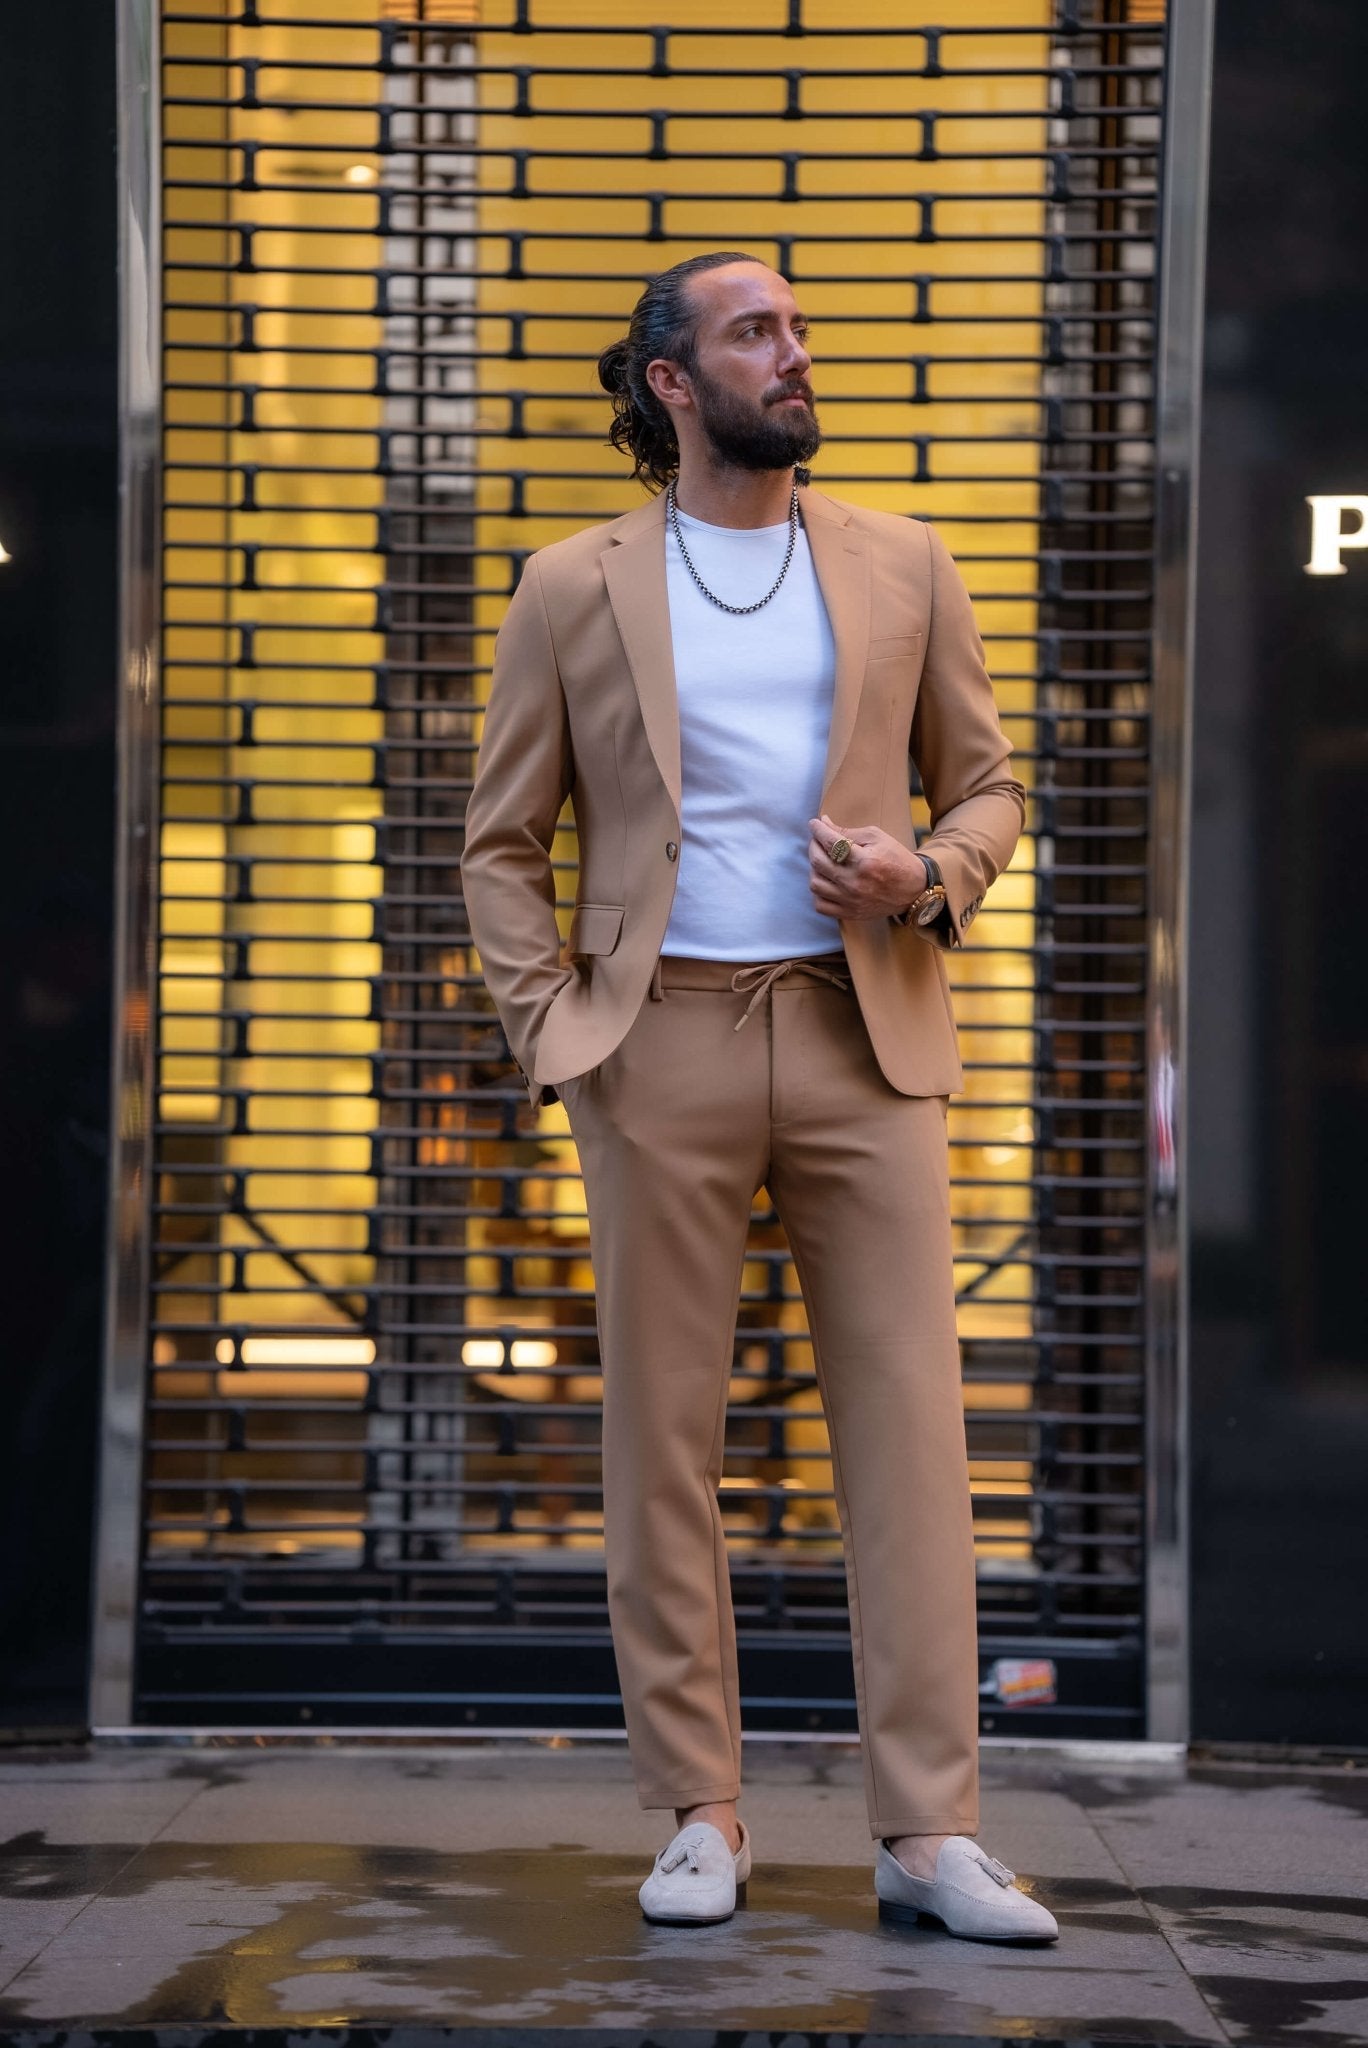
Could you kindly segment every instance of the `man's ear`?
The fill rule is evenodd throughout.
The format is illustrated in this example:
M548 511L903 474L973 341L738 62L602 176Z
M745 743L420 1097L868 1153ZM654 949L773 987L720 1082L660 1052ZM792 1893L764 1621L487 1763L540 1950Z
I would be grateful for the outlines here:
M659 401L672 409L687 409L692 407L693 399L691 383L686 372L670 359L656 358L647 365L645 373L646 381Z

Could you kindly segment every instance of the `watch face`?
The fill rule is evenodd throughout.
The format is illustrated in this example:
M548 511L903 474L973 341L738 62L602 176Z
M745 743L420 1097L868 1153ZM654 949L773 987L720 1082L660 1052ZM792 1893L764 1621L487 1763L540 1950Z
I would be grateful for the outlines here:
M940 915L946 900L943 893L938 893L917 912L917 924L926 925L932 922Z

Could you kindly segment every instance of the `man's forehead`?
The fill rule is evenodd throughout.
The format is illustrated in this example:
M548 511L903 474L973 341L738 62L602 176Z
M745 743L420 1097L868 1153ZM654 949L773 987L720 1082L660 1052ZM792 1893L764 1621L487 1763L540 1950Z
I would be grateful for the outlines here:
M715 320L725 323L744 316L797 310L795 297L788 281L766 267L754 264L738 264L702 274L695 282L707 286L705 304Z

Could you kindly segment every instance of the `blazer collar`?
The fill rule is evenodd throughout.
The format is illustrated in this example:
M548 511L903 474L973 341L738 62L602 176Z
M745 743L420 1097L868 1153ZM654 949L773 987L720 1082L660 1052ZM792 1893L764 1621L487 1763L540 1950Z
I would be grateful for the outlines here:
M663 493L614 522L609 532L614 543L600 555L608 594L639 699L648 741L678 817L683 806L677 689L669 615L664 552L665 504Z
M611 524L610 544L601 557L607 590L640 703L649 744L677 814L682 806L679 716L665 570L665 501L663 492ZM810 487L800 491L801 516L835 642L835 687L819 808L826 808L831 787L853 733L866 664L870 629L871 576L868 537L849 525L853 509Z
M872 577L869 536L850 525L853 509L810 489L799 494L809 546L835 640L835 683L819 810L829 807L832 786L853 735L867 663L871 621Z

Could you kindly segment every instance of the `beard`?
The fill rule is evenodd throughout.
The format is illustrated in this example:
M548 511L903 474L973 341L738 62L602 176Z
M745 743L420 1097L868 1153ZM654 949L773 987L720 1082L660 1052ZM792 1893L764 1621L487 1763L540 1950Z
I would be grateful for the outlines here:
M809 385L805 382L776 387L757 405L716 383L695 367L692 376L699 421L719 463L751 471L779 470L807 463L816 452L822 439ZM777 401L794 394L806 400L803 409L781 406Z

